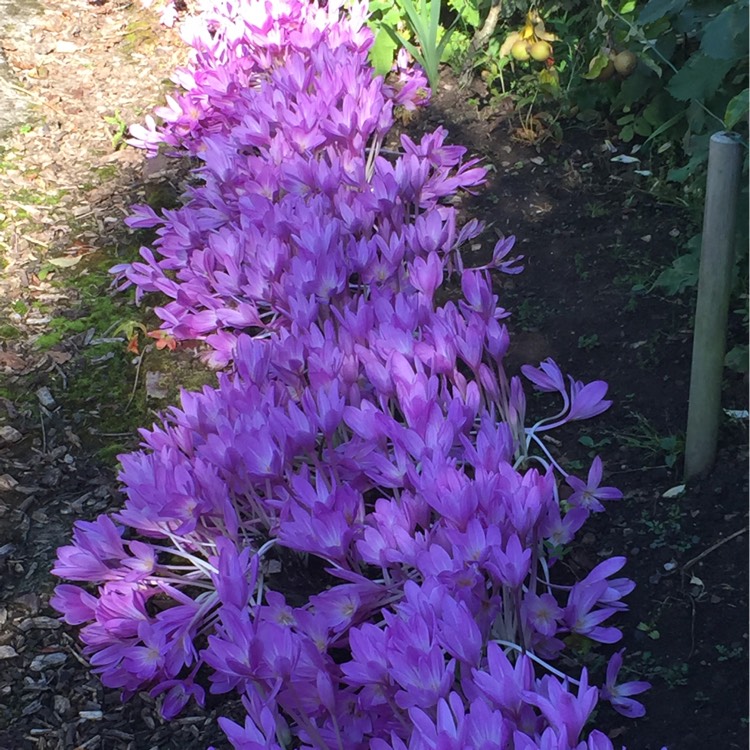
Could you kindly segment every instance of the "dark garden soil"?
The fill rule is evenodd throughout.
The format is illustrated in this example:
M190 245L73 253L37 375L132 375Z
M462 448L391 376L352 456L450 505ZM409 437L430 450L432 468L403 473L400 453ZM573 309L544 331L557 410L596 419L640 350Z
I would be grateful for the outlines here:
M515 234L527 268L522 275L496 280L501 303L511 311L511 371L550 356L579 380L606 379L615 403L608 413L559 436L561 457L569 466L601 454L610 483L621 487L626 498L592 521L563 561L579 577L605 556L627 555L626 574L639 583L621 620L629 669L653 682L644 720L626 721L603 706L596 717L615 742L633 750L747 748L747 592L748 540L747 421L725 420L715 472L675 497L663 497L680 484L681 437L686 419L692 300L665 298L650 289L658 272L673 259L693 229L683 208L659 202L648 193L649 178L633 175L633 167L613 162L603 133L564 126L561 139L532 144L516 140L518 119L506 109L476 105L483 92L459 92L448 75L432 107L407 127L415 133L444 124L452 139L493 166L488 190L465 202L467 214L487 221L484 248L466 258L468 266L490 248L497 233ZM62 114L41 106L43 122L31 156L23 152L20 134L0 144L17 158L18 195L0 202L6 265L0 275L0 508L0 750L157 750L226 747L214 718L232 709L220 701L167 724L160 719L153 700L143 693L125 705L91 676L72 630L59 624L47 602L55 582L49 573L56 547L67 542L73 522L119 507L112 455L135 444L134 425L147 423L154 410L174 400L174 382L208 380L188 352L167 355L152 351L137 367L120 339L101 355L91 356L92 341L118 336L91 317L96 306L76 279L114 261L131 241L121 228L122 206L154 188L153 164L143 170L138 152L112 150L112 131L101 133L101 118L75 130L77 150L63 174L69 183L62 206L42 206L20 193L46 167L31 169L32 160L59 155L66 110L74 99L79 111L69 119L94 110L106 90L108 112L114 112L120 87L131 122L159 101L162 81L175 63L175 37L157 37L146 55L121 55L120 43L138 46L138 28L127 4L95 7L69 0L48 1L43 19L56 19L71 37L54 30L45 45L15 39L5 53L23 85ZM57 44L62 38L89 52L87 71L108 64L107 80L82 82L82 67L64 63L71 47ZM727 373L724 408L747 410L746 381ZM44 347L45 318L87 321L82 331L70 325L53 345ZM86 254L86 263L40 274L49 258L63 250L68 258ZM94 185L83 184L80 170L114 166L117 174ZM179 189L179 174L168 166L155 176L167 190ZM599 678L608 654L598 652L580 655ZM122 299L121 319L140 316ZM544 399L531 398L528 410L543 413ZM102 28L110 34L110 46L102 44Z

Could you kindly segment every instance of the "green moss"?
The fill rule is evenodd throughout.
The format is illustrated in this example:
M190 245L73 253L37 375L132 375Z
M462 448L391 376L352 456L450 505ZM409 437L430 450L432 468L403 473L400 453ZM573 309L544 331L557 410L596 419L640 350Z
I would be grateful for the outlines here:
M132 400L131 396L136 369L121 347L112 358L97 362L90 354L68 375L68 389L65 400L66 408L75 414L82 428L78 434L89 436L84 439L90 443L89 448L98 451L108 448L110 444L106 435L100 438L99 433L134 433L138 427L148 421L145 394L137 389ZM99 356L106 352L97 347Z
M95 168L93 171L100 183L106 182L112 180L120 174L120 168L114 164L108 164Z
M35 346L42 351L47 350L55 346L61 342L63 338L63 334L60 332L51 332L53 333L43 334L35 340Z
M143 18L136 18L127 24L121 47L123 52L128 56L136 52L147 55L151 53L159 43L159 35L150 21Z
M27 314L30 309L28 304L24 300L20 299L12 302L10 306L11 310L18 315L23 316Z
M0 324L0 340L14 340L20 338L22 334L20 330L14 326L10 324Z
M11 200L28 205L40 205L53 206L58 205L65 195L67 191L63 190L58 190L51 193L45 193L27 188L23 188L11 194Z
M95 457L104 463L112 465L117 463L117 456L130 450L132 450L132 446L128 446L122 443L118 442L109 444L95 452Z
M12 158L13 154L4 146L0 145L0 172L4 172L13 167L13 163Z
M216 373L193 359L189 352L176 353L165 350L156 350L149 354L145 361L148 370L161 372L160 386L165 389L167 396L162 404L179 404L179 395L181 390L197 391L208 385L214 387L217 383L217 377Z
M52 318L47 325L47 332L34 341L39 349L49 349L68 337L85 332L93 328L96 335L101 336L109 329L113 328L125 317L132 312L125 309L124 301L115 299L103 292L101 285L92 280L91 284L85 286L82 290L80 307L71 311L76 317L66 317L60 316Z
M164 181L152 182L145 185L145 202L157 212L163 209L173 209L180 206L179 198L180 194L175 186L166 180Z

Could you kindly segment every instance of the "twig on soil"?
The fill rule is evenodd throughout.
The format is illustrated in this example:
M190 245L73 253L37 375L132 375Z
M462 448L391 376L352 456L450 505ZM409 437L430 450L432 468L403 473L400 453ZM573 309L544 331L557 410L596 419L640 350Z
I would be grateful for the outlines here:
M87 669L89 669L90 665L84 657L80 653L76 641L67 634L63 632L61 635L63 640L66 641L66 648L77 661Z
M611 476L628 473L639 472L643 472L661 469L667 469L672 468L664 464L660 465L647 467L640 467L625 469L617 471L608 472Z
M21 235L21 239L25 240L31 244L41 247L45 249L49 249L50 245L49 244L33 238L27 235Z
M101 735L95 735L83 743L77 746L76 746L75 750L87 750L90 748L98 747L101 743Z
M689 568L726 543L748 531L748 526L735 532L729 536L721 540L690 560L682 566L681 570L684 572Z
M125 408L126 412L134 400L136 394L139 377L142 364L146 351L144 350L138 358L133 386L130 396L127 402Z
M135 432L102 432L94 430L90 430L91 434L104 437L130 437L134 436Z
M63 390L67 390L68 382L67 376L64 371L56 361L54 364L54 369L58 372L61 377Z
M40 420L42 436L42 453L45 454L47 453L47 445L46 432L44 424L44 417L42 409L40 409L39 416L40 416Z
M19 93L28 97L34 105L47 107L63 117L66 117L66 113L48 102L35 92L20 85L11 82L7 82L10 87Z
M691 626L690 630L691 642L690 650L688 655L688 659L692 658L695 648L695 622L696 610L695 601L694 597L691 596L689 597L691 609Z
M27 511L36 500L36 495L32 494L26 497L21 503L18 507L18 511L22 513L26 513Z

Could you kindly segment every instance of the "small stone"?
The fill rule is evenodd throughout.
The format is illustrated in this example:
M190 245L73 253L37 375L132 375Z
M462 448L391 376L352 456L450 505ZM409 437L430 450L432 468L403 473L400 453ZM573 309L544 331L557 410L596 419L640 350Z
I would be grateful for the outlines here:
M79 711L79 717L84 720L88 720L97 721L103 719L103 712L100 710L89 710L85 711Z
M160 153L151 158L144 160L143 176L146 181L161 179L169 174L169 170L173 165L173 160L165 155Z
M9 491L14 489L18 484L18 482L15 478L8 474L2 474L0 477L0 491Z
M30 670L38 672L42 671L45 669L52 668L60 666L66 662L68 658L66 654L58 652L39 655L33 659L30 665Z
M21 595L14 600L14 603L28 610L31 614L33 616L37 614L40 608L40 600L38 595L32 591Z
M75 43L68 41L64 40L60 40L55 44L54 51L55 53L64 54L71 54L77 52L79 48Z
M26 632L32 629L58 629L61 625L61 621L53 617L41 616L29 618L20 623L19 627L22 632Z
M37 397L42 406L49 409L56 407L56 402L49 389L45 386L38 389L36 392Z
M70 700L64 696L60 695L56 695L54 698L54 709L56 713L62 716L68 713L70 709L71 705Z
M0 660L13 658L19 656L15 650L12 646L4 645L0 647Z
M38 712L42 707L41 700L37 699L38 700L34 700L22 708L21 713L24 716L30 716Z
M17 429L7 425L0 428L0 443L15 443L21 440L23 436Z

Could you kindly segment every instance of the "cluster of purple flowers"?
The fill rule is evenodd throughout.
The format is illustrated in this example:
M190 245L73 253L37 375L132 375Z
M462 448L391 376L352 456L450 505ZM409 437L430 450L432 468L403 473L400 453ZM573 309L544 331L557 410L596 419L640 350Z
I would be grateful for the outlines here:
M177 339L205 339L212 347L214 364L225 365L231 358L237 332L250 329L270 331L294 322L305 326L375 285L402 288L408 263L435 250L443 254L477 234L477 225L468 226L456 237L456 208L440 205L440 200L482 183L486 171L472 162L462 163L464 148L445 145L445 131L438 131L415 143L403 137L403 153L391 162L379 154L394 121L393 109L428 102L427 82L420 74L403 72L390 87L366 63L371 35L362 25L364 4L354 4L343 23L333 2L323 10L312 4L273 3L267 10L263 4L245 2L223 15L209 15L190 37L196 51L195 67L176 76L185 91L158 111L165 124L133 128L139 146L182 150L200 160L200 186L192 189L186 207L159 216L147 206L138 208L128 222L132 227L155 227L159 236L153 249L142 248L143 262L120 267L124 285L136 284L139 293L159 291L172 300L158 310L165 333Z
M611 623L634 583L617 575L626 561L618 556L600 563L580 582L553 582L556 558L591 514L622 494L601 484L602 464L596 458L585 481L568 474L549 453L541 433L608 409L605 383L567 380L551 359L522 373L539 390L560 395L561 412L527 428L523 383L503 368L509 339L488 272L516 272L510 240L500 240L487 267L466 269L459 251L482 230L476 221L459 228L452 198L483 183L484 171L438 130L415 142L403 136L398 154L385 150L395 108L428 100L424 78L401 67L392 88L373 75L365 57L372 38L364 25L365 3L288 1L220 0L187 30L195 59L178 77L184 91L159 112L164 124L135 130L140 145L188 153L203 162L183 208L159 214L138 206L130 225L156 227L156 246L140 251L144 262L115 269L124 283L171 298L158 312L170 337L205 340L214 364L229 365L215 387L189 394L143 437L143 450L120 457L125 498L121 512L76 525L72 545L59 549L55 575L97 586L95 594L72 583L58 586L52 603L80 632L87 656L104 683L129 695L144 688L163 697L164 717L176 716L191 698L202 704L206 692L239 694L248 716L243 726L222 718L227 738L237 749L394 750L605 750L613 746L604 734L584 728L599 699L607 699L624 715L640 716L644 708L631 697L648 688L644 682L616 683L623 652L613 655L603 689L591 686L585 668L576 680L552 666L573 636L612 645L622 636ZM270 586L282 549L324 561L331 582L297 607ZM461 298L440 304L438 291L450 273L460 281Z

